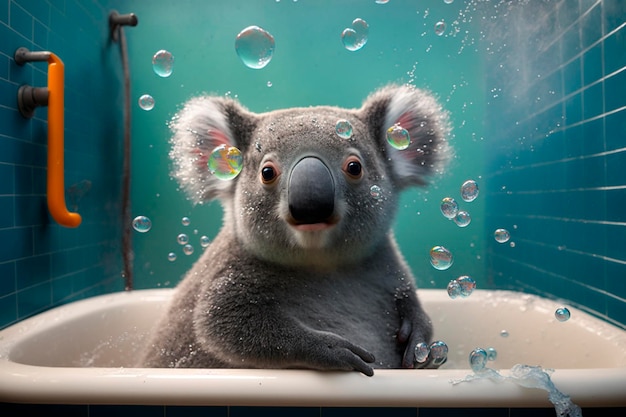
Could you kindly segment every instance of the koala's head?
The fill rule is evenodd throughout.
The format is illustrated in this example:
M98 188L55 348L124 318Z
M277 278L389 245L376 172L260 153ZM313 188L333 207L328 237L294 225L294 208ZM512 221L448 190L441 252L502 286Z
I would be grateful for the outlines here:
M328 107L295 108L259 114L251 113L232 99L208 96L191 99L171 121L173 174L194 202L203 202L218 198L224 207L224 226L232 230L239 244L253 255L265 260L289 265L325 268L355 262L371 253L389 234L396 209L399 191L409 186L425 184L428 176L440 170L449 153L446 137L448 130L446 115L433 97L421 90L405 86L388 86L372 94L359 110ZM243 155L243 170L233 180L221 180L208 170L207 161L209 154L220 145L237 147ZM407 130L410 140L408 148L398 151L387 139L388 128ZM339 120L347 120L352 127L352 136L347 139L339 136L335 128Z

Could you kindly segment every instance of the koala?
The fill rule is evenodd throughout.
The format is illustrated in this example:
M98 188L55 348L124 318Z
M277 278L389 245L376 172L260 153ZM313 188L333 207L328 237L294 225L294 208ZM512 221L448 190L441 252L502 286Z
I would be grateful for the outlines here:
M218 199L223 207L223 224L218 234L176 288L174 297L142 357L140 367L289 368L356 371L372 377L375 368L437 367L431 358L419 364L415 359L415 348L420 342L430 343L433 325L417 298L415 280L394 239L392 226L400 192L410 186L424 185L428 176L441 170L449 154L447 116L432 95L415 87L391 85L372 93L358 110L326 106L277 110L258 114L249 111L236 101L225 97L203 96L190 99L171 121L173 175L196 204ZM243 167L236 179L219 180L207 167L208 156L216 147L223 146L238 148L243 156ZM407 132L411 143L400 151L389 144L388 129L393 127ZM353 135L338 135L336 126L339 120L349 121Z

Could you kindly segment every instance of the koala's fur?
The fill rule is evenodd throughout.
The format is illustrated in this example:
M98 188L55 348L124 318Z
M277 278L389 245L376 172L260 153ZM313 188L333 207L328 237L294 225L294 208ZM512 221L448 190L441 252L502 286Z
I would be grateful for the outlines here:
M388 86L372 94L359 110L325 106L287 109L255 115L230 98L206 96L191 99L171 122L173 174L196 203L218 198L224 207L223 228L176 289L175 296L140 364L146 367L305 368L324 370L356 370L371 376L374 368L429 366L413 362L415 345L431 341L431 322L418 301L413 276L399 252L391 230L400 192L405 187L425 184L425 177L439 170L448 155L446 115L431 95L409 86ZM234 180L219 180L207 170L207 155L222 143L242 150L244 169ZM411 143L407 150L396 150L387 143L386 130L397 123L410 133ZM334 131L338 119L348 120L354 128L351 139L343 139ZM383 195L377 200L369 194L371 185L379 186ZM307 164L298 164L307 157Z

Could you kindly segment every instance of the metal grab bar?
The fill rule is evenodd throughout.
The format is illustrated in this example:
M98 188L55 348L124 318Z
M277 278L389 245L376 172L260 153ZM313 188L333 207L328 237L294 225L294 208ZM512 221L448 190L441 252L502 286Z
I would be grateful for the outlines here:
M68 211L65 200L64 171L64 64L58 56L51 52L31 52L24 48L19 48L15 54L15 62L20 65L33 61L48 61L48 79L47 94L41 94L41 88L22 86L18 92L18 100L20 111L26 117L32 117L35 106L48 105L48 149L47 198L48 208L53 219L62 226L74 228L80 226L82 219L80 214Z

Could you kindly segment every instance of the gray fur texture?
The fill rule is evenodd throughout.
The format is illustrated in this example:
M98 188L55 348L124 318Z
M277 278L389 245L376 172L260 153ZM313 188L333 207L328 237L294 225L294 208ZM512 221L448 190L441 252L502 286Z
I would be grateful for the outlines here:
M173 301L139 364L145 367L304 368L322 370L355 370L371 376L374 368L407 368L430 365L414 363L415 345L431 341L431 322L419 303L413 276L398 249L391 231L401 189L426 183L426 177L440 170L449 154L446 115L434 98L424 91L408 86L387 86L370 95L359 110L325 106L287 109L255 115L230 98L206 96L190 99L171 123L173 175L195 203L219 199L224 209L223 227L177 288ZM206 163L209 152L219 145L236 146L244 156L243 170L234 180L220 180L208 171ZM387 129L397 123L409 132L412 144L405 151L392 148L386 139ZM351 139L343 139L334 131L337 120L347 119L354 129ZM381 188L378 200L369 193L373 184Z

